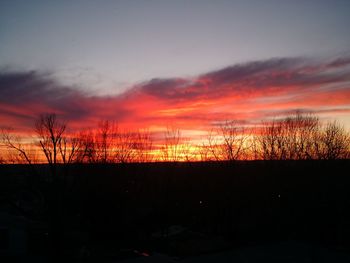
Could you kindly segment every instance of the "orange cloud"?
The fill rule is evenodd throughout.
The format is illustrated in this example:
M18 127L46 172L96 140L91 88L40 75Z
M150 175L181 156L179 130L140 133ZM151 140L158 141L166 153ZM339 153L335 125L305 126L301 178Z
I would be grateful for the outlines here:
M155 79L133 86L121 95L98 97L85 93L72 87L62 86L47 75L37 72L0 72L0 125L28 131L32 129L35 118L42 113L54 112L67 121L71 130L78 130L95 127L100 120L105 119L118 122L120 126L130 129L149 129L158 130L162 127L173 126L187 130L205 130L221 121L232 119L254 123L274 114L281 114L296 109L316 112L320 114L333 112L335 116L339 114L349 114L350 102L350 58L338 58L326 61L319 61L301 58L280 58L235 65L216 71L211 72L192 78Z

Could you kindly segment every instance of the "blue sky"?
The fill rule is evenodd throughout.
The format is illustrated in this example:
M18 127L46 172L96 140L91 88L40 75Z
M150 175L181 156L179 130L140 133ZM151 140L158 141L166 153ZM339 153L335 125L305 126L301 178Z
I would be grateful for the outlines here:
M96 94L113 94L120 93L134 85L155 78L191 77L238 63L281 57L325 57L335 55L348 54L350 45L350 1L204 1L81 1L35 1L0 0L0 68L7 70L36 70L45 72L62 83Z

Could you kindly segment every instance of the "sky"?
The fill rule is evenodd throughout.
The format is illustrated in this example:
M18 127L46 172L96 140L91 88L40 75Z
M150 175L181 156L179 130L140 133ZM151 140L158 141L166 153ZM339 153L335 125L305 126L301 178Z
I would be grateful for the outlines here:
M233 119L255 124L264 119L283 115L295 110L315 113L325 119L337 119L350 129L350 1L329 0L295 1L280 0L222 1L191 0L185 1L88 1L36 1L0 0L0 125L26 131L33 129L33 122L40 114L54 112L68 121L71 129L87 129L103 119L113 120L130 129L160 129L170 125L194 132L208 129L223 120Z

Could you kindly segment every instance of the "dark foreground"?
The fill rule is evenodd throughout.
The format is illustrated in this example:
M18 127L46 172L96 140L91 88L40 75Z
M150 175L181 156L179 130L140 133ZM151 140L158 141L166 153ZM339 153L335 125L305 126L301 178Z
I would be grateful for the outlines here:
M105 165L73 165L69 167L58 166L58 180L51 179L49 166L0 165L0 262L19 262L145 262L315 262L350 262L350 161L294 161L272 162L255 161L230 163L168 163Z

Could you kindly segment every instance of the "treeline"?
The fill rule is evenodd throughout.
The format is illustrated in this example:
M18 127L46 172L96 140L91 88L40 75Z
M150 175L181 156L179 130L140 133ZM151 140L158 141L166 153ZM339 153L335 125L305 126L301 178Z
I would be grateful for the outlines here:
M310 114L295 113L287 117L264 122L254 127L249 127L237 121L225 121L212 130L196 144L192 143L188 138L183 137L180 130L175 128L168 128L160 139L155 140L150 131L129 131L120 129L117 124L107 121L101 121L96 129L73 134L67 132L67 126L65 122L59 120L55 114L42 115L36 122L34 128L36 136L29 141L15 135L14 130L2 129L1 136L2 155L0 162L5 163L30 163L47 162L52 166L58 163L68 164L73 163L120 163L166 161L224 161L247 160L323 160L346 159L350 158L350 136L348 131L336 121L322 123L318 117Z

